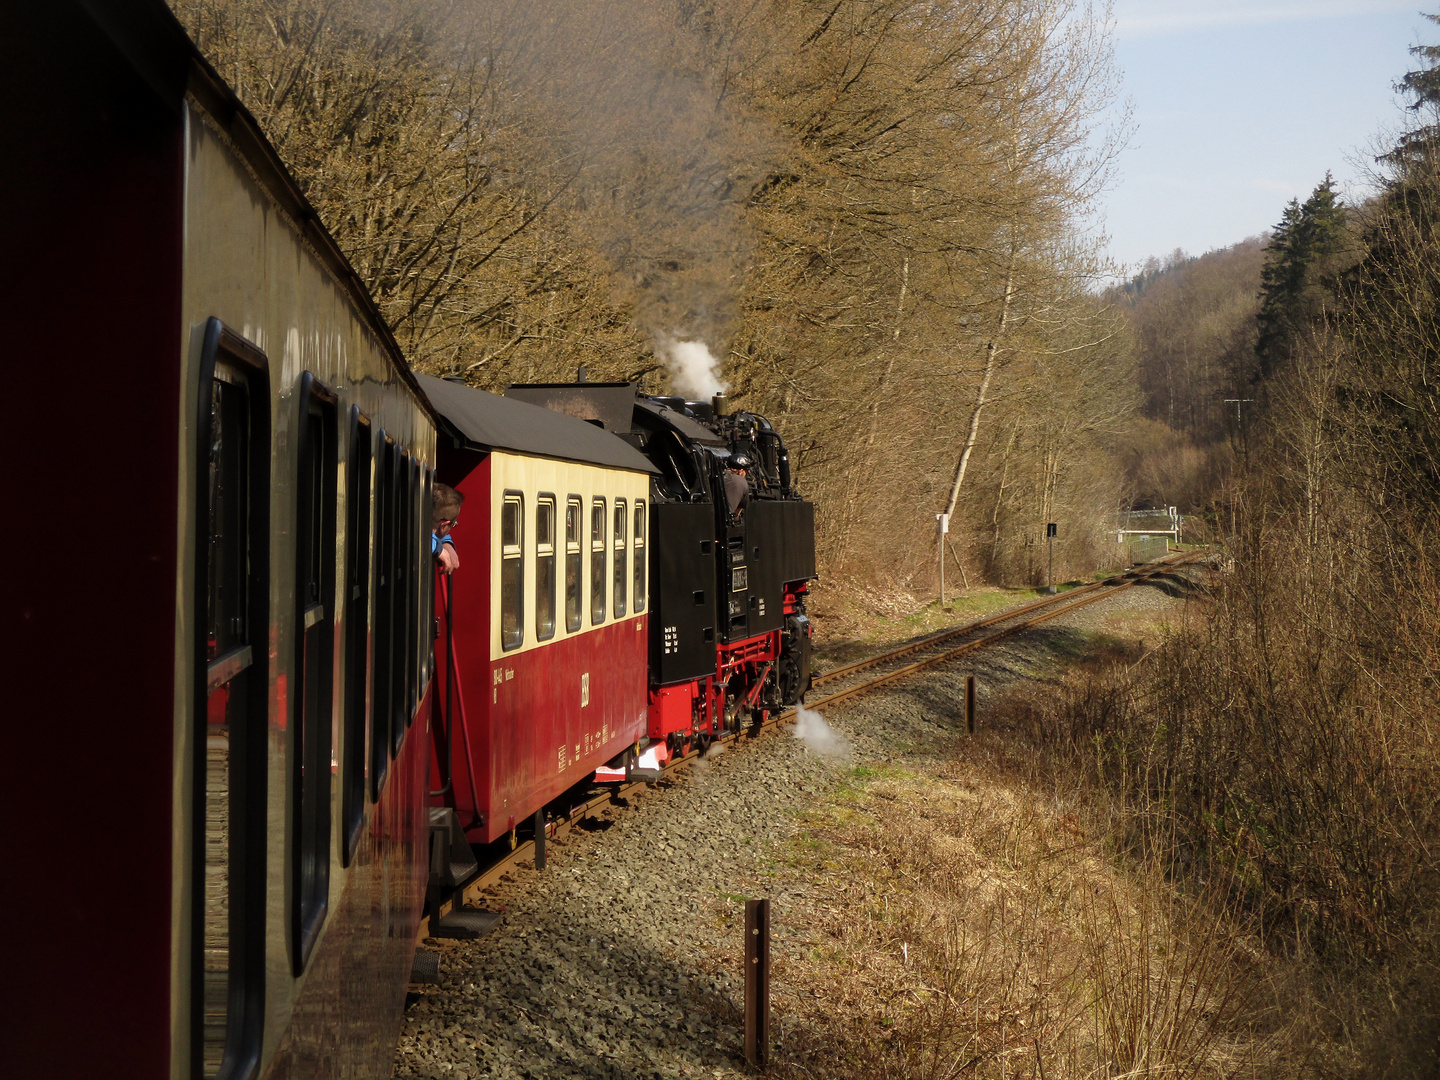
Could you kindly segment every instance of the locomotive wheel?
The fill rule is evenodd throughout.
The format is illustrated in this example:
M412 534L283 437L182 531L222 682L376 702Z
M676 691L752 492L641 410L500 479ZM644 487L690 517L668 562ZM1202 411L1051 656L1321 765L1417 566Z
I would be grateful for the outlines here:
M741 725L741 706L739 700L733 698L727 700L723 710L724 731L728 733L738 733Z

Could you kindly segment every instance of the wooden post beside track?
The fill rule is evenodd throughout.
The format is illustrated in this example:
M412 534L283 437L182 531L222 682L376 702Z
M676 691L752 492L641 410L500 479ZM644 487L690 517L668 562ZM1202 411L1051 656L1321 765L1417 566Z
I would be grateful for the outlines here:
M769 1009L770 903L768 898L746 901L745 932L745 1052L747 1062L754 1067L767 1064L770 1039Z
M967 675L965 687L965 715L967 732L973 734L975 730L976 696L976 683L974 675Z

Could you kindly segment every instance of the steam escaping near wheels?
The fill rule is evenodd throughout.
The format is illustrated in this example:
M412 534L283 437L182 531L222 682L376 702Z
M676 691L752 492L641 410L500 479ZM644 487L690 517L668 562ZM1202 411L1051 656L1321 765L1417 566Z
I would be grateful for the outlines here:
M839 732L832 728L818 712L797 705L795 725L792 730L793 736L804 743L808 751L820 757L835 760L848 760L851 753L849 741Z
M707 748L694 763L691 770L692 777L697 781L702 781L710 770L712 762L726 751L726 745L717 741Z

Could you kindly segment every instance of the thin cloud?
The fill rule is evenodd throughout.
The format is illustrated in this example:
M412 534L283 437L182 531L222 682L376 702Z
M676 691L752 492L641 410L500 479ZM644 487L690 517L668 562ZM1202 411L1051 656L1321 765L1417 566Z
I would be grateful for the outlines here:
M1290 21L1308 21L1331 18L1380 15L1385 13L1412 12L1416 10L1415 0L1236 0L1211 0L1202 7L1196 6L1192 0L1124 0L1117 5L1116 26L1118 36L1127 39L1178 34L1192 31Z

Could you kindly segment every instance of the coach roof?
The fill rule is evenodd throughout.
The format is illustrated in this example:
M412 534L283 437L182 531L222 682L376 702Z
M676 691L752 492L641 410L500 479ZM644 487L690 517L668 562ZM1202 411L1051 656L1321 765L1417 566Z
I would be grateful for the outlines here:
M660 471L629 443L591 423L527 403L430 376L417 375L419 386L456 435L474 448L510 451L653 474Z

